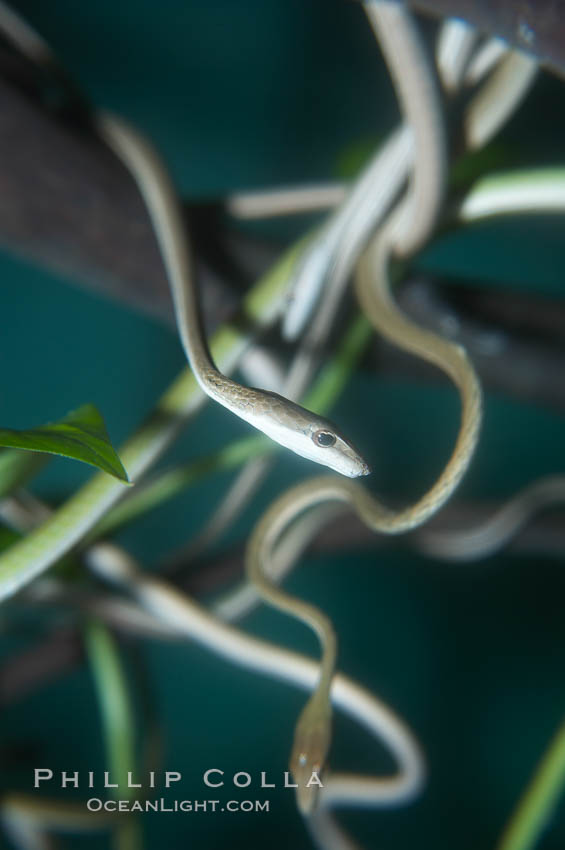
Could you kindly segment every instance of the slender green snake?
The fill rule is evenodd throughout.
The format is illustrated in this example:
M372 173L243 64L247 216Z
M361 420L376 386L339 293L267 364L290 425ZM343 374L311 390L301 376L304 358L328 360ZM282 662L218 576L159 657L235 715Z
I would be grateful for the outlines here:
M99 132L132 173L145 200L152 219L171 287L179 333L194 375L200 386L208 396L277 442L296 453L349 477L369 474L369 467L349 441L327 420L275 393L246 387L223 375L214 365L200 327L197 296L192 274L188 246L174 188L160 159L148 142L118 118L102 112L96 122Z

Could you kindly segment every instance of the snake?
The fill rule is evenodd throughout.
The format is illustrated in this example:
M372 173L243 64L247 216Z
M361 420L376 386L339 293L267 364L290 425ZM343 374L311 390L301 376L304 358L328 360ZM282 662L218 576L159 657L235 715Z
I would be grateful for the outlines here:
M168 174L159 156L147 140L120 118L101 111L94 119L99 133L132 174L145 200L168 274L179 334L193 373L202 390L213 400L281 445L301 456L325 466L345 476L356 477L369 474L370 467L351 442L328 420L273 392L244 386L221 373L212 360L200 323L198 296L191 269L190 253L176 194Z

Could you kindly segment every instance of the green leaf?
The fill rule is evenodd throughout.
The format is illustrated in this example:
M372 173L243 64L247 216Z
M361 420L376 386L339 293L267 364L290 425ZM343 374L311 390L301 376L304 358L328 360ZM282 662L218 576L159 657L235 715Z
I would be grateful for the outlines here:
M20 431L8 429L0 429L0 446L17 449L59 455L82 461L98 468L125 482L129 481L127 474L109 439L102 416L94 405L87 404L70 413L58 422L33 429Z

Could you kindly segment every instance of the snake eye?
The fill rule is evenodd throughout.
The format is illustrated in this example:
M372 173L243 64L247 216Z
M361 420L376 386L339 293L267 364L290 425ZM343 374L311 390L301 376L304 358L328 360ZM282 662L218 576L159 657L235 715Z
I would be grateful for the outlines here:
M334 434L328 431L324 430L317 430L312 436L313 441L320 447L330 447L334 445L336 441L336 438Z

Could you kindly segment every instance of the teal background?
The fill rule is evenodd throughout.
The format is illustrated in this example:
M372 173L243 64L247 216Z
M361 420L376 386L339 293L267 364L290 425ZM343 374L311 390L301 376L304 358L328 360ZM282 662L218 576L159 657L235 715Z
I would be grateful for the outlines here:
M501 556L473 566L452 566L393 550L307 558L287 586L321 605L335 621L340 638L340 667L389 702L412 727L427 754L430 778L424 795L407 809L344 813L343 820L366 847L387 850L414 847L467 850L492 846L563 713L564 571L558 560ZM124 114L149 133L164 152L180 191L189 198L215 197L231 189L335 177L345 158L385 133L396 119L394 100L378 52L357 3L294 0L257 2L78 2L71 0L20 0L16 5L50 42L76 80L94 102ZM4 365L0 409L4 427L25 427L54 419L88 400L100 406L116 445L134 428L185 362L173 332L4 253L1 257L0 356ZM144 643L140 651L163 730L165 768L184 772L182 798L206 797L199 775L208 767L281 774L286 766L293 724L304 697L290 688L238 671L194 646ZM457 400L452 388L389 380L359 372L332 415L369 455L379 493L411 499L433 480L450 450L457 426ZM104 770L98 711L89 671L84 667L29 698L4 709L0 737L4 759L1 787L30 791L32 767ZM420 257L420 266L489 285L561 295L563 258L562 218L485 224L441 239ZM481 444L459 498L505 498L540 474L563 471L563 420L553 412L489 394ZM309 847L309 842L289 792L270 793L270 814L147 816L146 848ZM563 146L563 92L556 80L540 80L521 113L504 132L502 143L510 164L560 162ZM120 537L147 565L198 529L231 478L221 475L157 511ZM248 431L221 410L210 408L189 428L165 463L199 456ZM332 767L386 772L393 767L386 753L338 717ZM261 609L243 625L251 631L315 654L317 647L305 630L278 614ZM62 499L91 474L78 464L56 459L38 479L36 493ZM289 482L311 473L305 462L285 456L275 467L258 503L245 516L233 536L244 539L260 506ZM24 646L41 632L30 615L16 631L5 627L2 654ZM562 848L565 838L563 811L546 827L543 850ZM62 846L106 847L106 839L73 839ZM223 799L265 796L258 790L231 794L227 789Z

